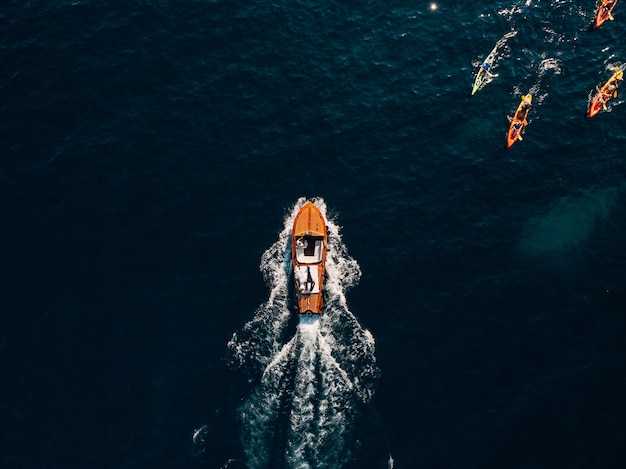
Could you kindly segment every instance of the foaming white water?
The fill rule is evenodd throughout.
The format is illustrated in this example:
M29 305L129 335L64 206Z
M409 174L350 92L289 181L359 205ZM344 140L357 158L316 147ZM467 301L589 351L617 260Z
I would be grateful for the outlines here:
M534 76L534 83L527 88L517 85L513 87L513 94L521 96L526 94L527 92L533 95L533 107L537 107L542 105L548 95L548 90L550 86L550 79L555 75L560 75L562 70L562 62L558 59L553 57L549 57L546 53L542 53L539 57L531 60L528 66L529 76ZM530 123L538 115L531 110L529 121Z
M232 353L231 364L236 366L251 365L257 367L265 367L276 355L281 348L283 336L289 320L290 314L288 302L288 279L292 270L288 246L293 222L297 211L294 211L285 221L284 229L279 234L279 239L267 250L262 254L260 267L266 283L270 289L269 299L257 309L252 320L245 324L241 331L234 334L228 345Z
M524 9L530 7L532 3L532 0L518 0L509 7L508 8L504 8L498 11L498 15L506 17L510 21L515 15L523 13Z
M241 406L242 440L249 467L291 467L295 468L340 467L350 460L354 447L351 437L354 422L360 406L371 398L378 371L374 353L374 340L371 334L361 326L347 307L345 291L358 283L361 273L358 263L349 256L340 236L340 228L328 215L323 199L312 200L320 209L327 222L329 244L324 289L324 314L320 316L302 316L293 334L289 327L295 313L289 287L292 273L289 240L294 217L307 200L300 198L286 219L278 240L262 255L261 268L270 291L269 300L258 308L252 320L233 336L229 344L232 355L231 364L249 370L249 381L257 384L251 395Z
M544 82L545 78L561 74L561 60L542 54L537 66L537 78L535 83L530 87L529 91L535 98L534 100L537 105L541 105L548 95L547 89L549 85Z

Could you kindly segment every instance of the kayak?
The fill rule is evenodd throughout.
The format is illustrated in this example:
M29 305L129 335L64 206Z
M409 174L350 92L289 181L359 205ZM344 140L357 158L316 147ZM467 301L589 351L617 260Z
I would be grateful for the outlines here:
M587 116L589 118L593 117L603 109L606 109L606 104L611 97L617 97L617 90L623 79L623 71L618 67L616 67L614 73L601 88L597 88L597 92L593 99L588 111Z
M518 106L513 118L510 118L510 124L507 136L507 148L509 148L518 140L522 140L521 131L527 124L527 116L532 104L532 96L529 92L529 94L522 96L520 103Z
M498 45L496 45L481 64L479 68L475 78L470 96L473 96L480 88L489 74L492 67L494 63L497 53Z
M601 3L598 8L596 15L594 24L594 28L598 28L607 20L613 20L612 12L618 0L601 0Z

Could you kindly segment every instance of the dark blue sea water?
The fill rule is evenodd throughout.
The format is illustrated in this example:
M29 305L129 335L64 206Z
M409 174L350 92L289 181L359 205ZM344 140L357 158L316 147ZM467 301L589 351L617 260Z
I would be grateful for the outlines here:
M10 468L348 467L353 468L618 468L626 466L626 235L626 109L621 95L593 120L584 118L591 95L626 59L626 5L614 9L615 20L589 33L595 6L593 0L515 0L488 2L416 1L253 1L225 0L47 1L3 1L0 18L0 466ZM307 197L321 204L332 228L327 312L318 325L299 326L290 311L289 278L284 262L286 237L294 213ZM535 99L522 140L504 149L508 118L529 90ZM491 82L468 100L476 67L500 39L502 45Z

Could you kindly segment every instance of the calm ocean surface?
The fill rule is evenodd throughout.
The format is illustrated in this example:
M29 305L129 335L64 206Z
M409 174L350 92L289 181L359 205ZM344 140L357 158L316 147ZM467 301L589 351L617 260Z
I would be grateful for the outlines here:
M531 0L483 2L421 1L242 1L238 0L34 1L3 1L0 17L0 466L8 468L337 468L626 468L626 109L621 95L593 120L585 117L590 96L626 58L626 4L615 7L615 20L590 33L594 1ZM286 229L305 197L322 204L333 229L327 313L317 325L298 326L289 309L288 274L283 265ZM508 118L528 91L535 97L523 141L504 149ZM501 38L494 79L469 100L475 68Z

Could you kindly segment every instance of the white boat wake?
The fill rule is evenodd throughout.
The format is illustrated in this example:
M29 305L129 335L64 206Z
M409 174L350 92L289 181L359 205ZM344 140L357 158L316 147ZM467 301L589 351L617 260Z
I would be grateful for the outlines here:
M291 283L290 236L294 217L306 201L303 197L294 206L277 241L262 255L261 268L270 290L269 300L258 308L253 319L234 335L228 345L231 352L231 365L242 368L248 373L249 381L256 384L252 394L240 407L242 438L248 468L273 467L307 468L322 467L340 467L351 459L356 445L351 438L354 422L360 407L370 399L378 372L374 352L374 340L371 334L360 325L346 305L345 291L358 283L361 273L357 262L348 255L339 233L339 228L328 216L324 202L320 199L313 201L321 210L327 222L329 249L326 265L324 312L322 316L302 316L293 336L293 328L298 319L293 306Z

